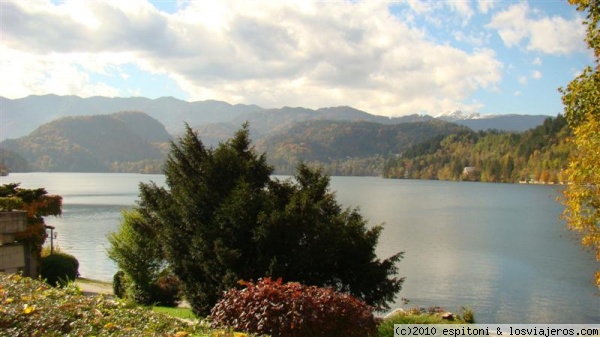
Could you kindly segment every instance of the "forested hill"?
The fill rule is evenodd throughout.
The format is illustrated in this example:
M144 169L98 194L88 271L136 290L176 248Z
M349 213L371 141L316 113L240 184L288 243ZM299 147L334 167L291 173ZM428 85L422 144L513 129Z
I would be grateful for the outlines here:
M388 117L372 115L366 112L346 106L323 108L315 110L299 107L285 107L277 109L264 109L241 115L229 122L201 125L197 127L204 143L210 146L216 146L220 142L230 137L245 122L249 122L251 127L251 134L254 139L259 139L271 137L280 133L285 133L291 127L297 124L302 125L308 121L328 121L361 122L369 122L381 124L400 124L434 120L433 117L425 115L410 115L390 118Z
M12 140L6 140L0 143L0 147L18 154L27 160L31 171L81 172L159 172L165 155L166 143L170 137L162 124L146 114L141 112L121 112L109 115L82 116L76 117L65 117L43 125L27 136ZM11 171L21 171L11 166Z
M301 161L322 166L330 175L380 175L383 167L384 158L402 153L410 146L423 142L433 137L460 132L468 132L466 127L437 120L389 125L370 122L353 122L318 120L297 123L288 129L277 134L257 141L257 150L268 153L268 161L275 166L277 174L292 174L297 164Z
M0 175L5 175L12 171L19 172L26 172L30 170L29 166L26 160L21 156L15 152L0 148Z
M560 115L556 118L547 118L543 124L523 133L511 133L462 131L448 136L440 136L408 148L402 155L387 160L383 173L384 177L394 178L457 180L471 180L489 182L516 182L520 181L554 183L564 182L564 170L567 166L567 160L571 147L568 141L569 131L565 118Z
M268 160L278 174L292 174L300 161L321 166L331 175L358 175L402 178L496 181L500 182L526 180L560 181L569 150L566 140L568 132L564 118L548 119L540 126L524 133L476 132L466 127L436 119L416 122L408 119L399 124L368 121L350 121L310 119L287 124L288 120L313 116L314 112L297 109L293 111L297 116L286 116L283 121L270 123L271 130L250 124L257 151L267 153ZM0 142L2 152L1 169L13 172L32 171L73 172L128 172L161 173L170 137L165 128L159 121L142 112L122 112L106 115L64 117L43 125L24 137ZM204 143L220 132L226 139L236 130L198 128L199 135ZM349 112L347 107L326 112L333 115ZM265 110L256 119L282 112ZM463 174L464 167L473 167L467 176ZM360 119L364 113L357 110L353 113Z

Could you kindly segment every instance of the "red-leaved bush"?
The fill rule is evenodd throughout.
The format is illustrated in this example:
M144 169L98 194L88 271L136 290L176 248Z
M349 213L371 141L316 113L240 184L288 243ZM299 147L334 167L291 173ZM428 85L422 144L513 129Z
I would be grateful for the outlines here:
M280 279L273 281L269 278L260 279L257 283L246 282L244 290L232 289L225 293L223 297L212 309L210 318L214 327L230 327L236 330L260 334L267 334L273 337L301 337L310 336L335 337L339 336L356 337L376 336L376 324L370 307L362 301L348 294L337 292L330 288L322 288L314 286L305 286L298 283L282 283Z

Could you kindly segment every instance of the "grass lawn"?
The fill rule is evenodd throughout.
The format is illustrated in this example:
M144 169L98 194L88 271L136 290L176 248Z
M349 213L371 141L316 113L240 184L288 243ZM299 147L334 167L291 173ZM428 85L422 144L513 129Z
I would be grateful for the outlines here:
M192 311L192 309L188 308L175 307L175 308L171 307L167 307L166 307L155 306L150 308L153 312L165 314L172 317L189 320L193 320L197 319L197 318Z

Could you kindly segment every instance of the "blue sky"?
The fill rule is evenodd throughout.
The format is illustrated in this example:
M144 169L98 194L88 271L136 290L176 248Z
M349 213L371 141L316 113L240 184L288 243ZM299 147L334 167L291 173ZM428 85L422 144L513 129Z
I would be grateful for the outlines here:
M111 0L105 1L1 1L0 6L0 96L14 98L46 94L89 96L150 97L170 96L189 101L213 99L234 103L256 104L268 108L295 106L314 108L347 105L378 115L395 116L417 113L435 115L456 110L486 114L536 114L555 115L563 111L557 87L564 86L593 59L584 42L583 14L563 0L525 1L476 0L429 1L419 0L393 1L182 1Z

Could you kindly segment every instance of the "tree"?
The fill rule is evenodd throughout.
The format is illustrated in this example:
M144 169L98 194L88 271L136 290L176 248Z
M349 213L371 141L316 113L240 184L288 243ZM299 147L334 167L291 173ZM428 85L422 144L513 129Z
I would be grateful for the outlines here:
M403 279L396 276L396 263L401 257L401 252L381 262L375 255L374 250L381 232L381 225L367 230L366 222L356 209L343 210L329 190L329 178L305 165L300 165L294 181L281 181L271 178L272 168L267 163L265 154L257 155L250 143L248 127L246 123L231 139L214 149L207 149L188 125L185 135L176 142L171 142L171 150L165 163L166 189L153 183L140 185L139 211L146 222L152 225L169 265L182 282L186 298L197 315L206 315L225 291L233 287L241 280L256 280L264 276L281 277L287 282L295 281L310 285L331 286L338 290L347 291L383 309L400 289Z
M587 29L586 41L589 47L594 53L595 58L594 65L587 68L564 88L560 89L565 110L565 114L573 135L574 150L571 154L569 166L567 173L570 184L565 191L563 200L565 207L564 216L570 229L580 232L582 236L582 245L593 249L596 253L596 258L600 262L600 132L600 67L600 0L568 0L571 4L576 5L578 10L586 13L587 17L584 23ZM595 276L596 284L600 287L600 270Z
M18 183L13 183L0 186L0 210L9 211L15 209L27 211L27 220L28 224L26 231L17 234L17 241L22 242L29 245L32 254L35 259L39 260L41 253L42 247L47 236L45 226L44 216L60 216L62 213L62 197L55 195L48 195L47 191L43 188L33 189L28 189L20 188Z
M154 303L153 288L159 278L164 265L160 252L160 246L155 237L154 232L145 221L145 220L137 210L128 211L123 210L123 220L117 232L109 233L108 238L110 245L107 251L108 257L117 263L119 270L124 272L128 281L127 283L126 296L129 296L137 302L141 304L148 305Z
M257 229L257 243L263 258L268 259L261 263L268 268L268 275L311 285L331 286L339 291L348 292L370 304L380 308L387 308L386 303L393 300L395 295L401 289L402 279L393 277L397 273L396 264L402 256L400 252L382 261L376 259L375 248L383 227L378 225L367 230L367 222L357 209L342 209L329 189L330 179L319 170L300 164L294 181L276 182L271 189L271 205L269 214L262 217L260 225Z

